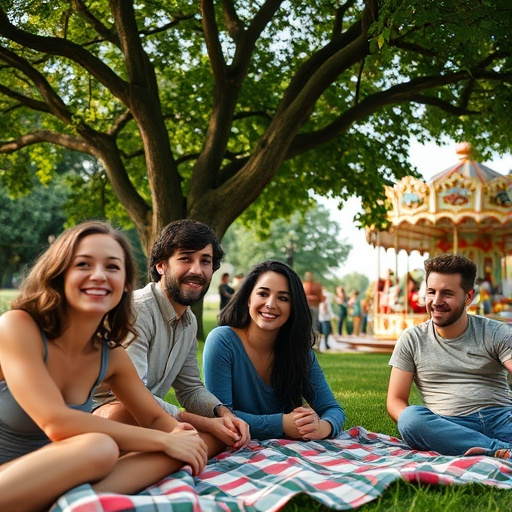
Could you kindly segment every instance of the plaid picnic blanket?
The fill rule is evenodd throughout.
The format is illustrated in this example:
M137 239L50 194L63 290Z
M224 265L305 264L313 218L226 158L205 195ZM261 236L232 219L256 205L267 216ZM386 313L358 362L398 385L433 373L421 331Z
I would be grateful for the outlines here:
M462 484L474 482L512 490L512 463L484 456L461 457L441 456L434 452L420 452L411 450L401 440L379 433L369 432L361 427L353 427L332 440L301 442L290 440L274 439L261 442L252 441L247 448L234 453L224 452L209 462L199 477L193 478L187 466L137 495L132 496L106 493L96 494L88 483L73 489L57 500L50 512L113 512L130 511L135 512L234 511L267 512L277 511L298 493L306 493L326 506L336 510L348 510L356 508L378 497L396 479L428 484Z

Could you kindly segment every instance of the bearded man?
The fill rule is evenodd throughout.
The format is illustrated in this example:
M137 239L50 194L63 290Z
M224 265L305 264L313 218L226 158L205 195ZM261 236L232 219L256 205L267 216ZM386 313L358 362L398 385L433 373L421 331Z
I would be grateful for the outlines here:
M199 222L187 219L170 223L163 230L153 246L148 264L151 282L143 288L134 292L134 307L137 318L135 326L138 336L125 342L126 349L141 379L163 408L180 421L191 424L201 435L207 444L210 457L218 453L228 445L236 449L246 446L250 439L249 426L208 391L201 380L196 354L197 350L197 320L189 307L202 299L209 287L213 273L219 268L224 253L217 237L211 227ZM108 389L100 388L94 399L100 404L93 414L130 424L136 424L134 418ZM165 397L171 388L175 390L176 398L185 411L165 401Z
M446 455L474 455L479 454L508 459L512 458L512 400L506 374L512 371L512 328L506 323L475 315L468 315L467 310L475 295L474 285L477 271L476 265L468 259L458 255L444 255L426 260L426 306L430 319L422 324L405 330L398 340L389 363L392 367L387 394L387 409L405 442L415 449L433 451ZM408 405L413 380L420 392L424 406Z

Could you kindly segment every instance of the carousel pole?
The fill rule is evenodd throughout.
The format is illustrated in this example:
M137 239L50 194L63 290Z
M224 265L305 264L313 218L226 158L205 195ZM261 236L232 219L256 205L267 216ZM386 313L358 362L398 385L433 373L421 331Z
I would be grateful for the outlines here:
M501 261L502 263L502 275L501 292L503 295L503 282L507 282L508 278L507 271L507 259L506 244L506 240L504 237L502 245L503 248Z
M456 224L454 224L453 227L453 252L454 254L458 254L458 233Z
M398 245L398 227L395 232L395 245L394 249L395 253L395 269L394 267L395 273L395 279L398 279L398 254L399 250Z
M408 315L409 313L409 297L408 286L410 270L409 259L410 254L408 253L407 252L406 269L405 289L404 293L405 303L405 314Z
M377 232L377 256L377 278L380 278L380 236L380 232Z
M380 237L380 231L377 231L377 250L376 254L377 258L377 277L374 288L374 296L372 308L373 310L373 318L372 333L374 336L377 331L378 333L380 322L379 313L380 303L379 305L380 299L379 290L381 266L380 263L381 254Z

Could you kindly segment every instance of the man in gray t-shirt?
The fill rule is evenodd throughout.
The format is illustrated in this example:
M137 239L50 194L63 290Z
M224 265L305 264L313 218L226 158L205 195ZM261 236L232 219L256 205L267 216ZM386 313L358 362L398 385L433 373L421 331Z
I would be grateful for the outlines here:
M484 454L501 458L512 458L512 399L507 381L507 370L512 372L512 327L506 323L468 314L466 308L473 302L476 265L465 257L454 255L443 255L426 261L426 307L431 319L423 324L407 329L399 338L390 361L392 367L387 396L387 411L396 422L401 436L414 449L435 451L447 455L463 455ZM408 405L413 380L421 395L425 406Z

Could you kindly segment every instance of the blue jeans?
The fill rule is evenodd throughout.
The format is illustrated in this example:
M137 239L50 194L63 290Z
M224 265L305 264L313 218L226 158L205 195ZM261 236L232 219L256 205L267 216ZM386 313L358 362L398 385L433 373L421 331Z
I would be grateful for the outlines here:
M320 322L321 330L322 334L324 335L325 341L326 349L330 349L328 341L329 337L332 333L332 325L330 320L327 321L324 321Z
M343 304L339 304L338 307L339 307L338 322L337 329L338 335L342 335L343 327L344 322L347 316L347 306Z
M504 448L512 449L512 407L492 407L483 409L476 413L466 416L442 416L434 413L429 409L423 406L412 405L407 407L399 417L397 426L403 440L414 449L425 451L435 451L444 455L464 455L469 448L480 447L484 449L484 454L492 456L496 450Z

